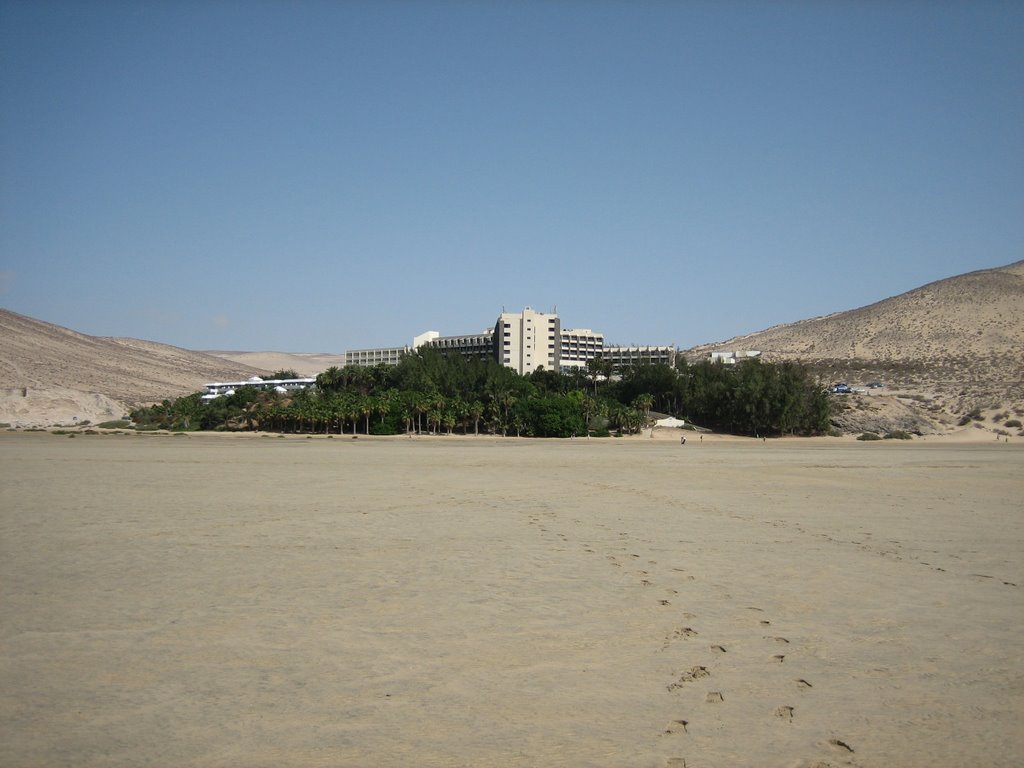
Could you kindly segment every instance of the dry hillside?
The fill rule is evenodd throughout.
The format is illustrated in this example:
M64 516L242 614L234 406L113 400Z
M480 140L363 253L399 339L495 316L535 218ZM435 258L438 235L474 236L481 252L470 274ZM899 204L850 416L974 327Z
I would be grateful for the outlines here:
M265 371L208 355L154 342L88 336L65 328L0 309L0 422L20 424L54 424L87 419L94 421L120 416L132 405L196 392L208 381L247 378Z
M333 366L341 367L345 365L345 354L314 353L256 352L234 351L205 351L205 353L252 367L269 371L292 370L302 376L313 377Z
M903 407L908 424L914 413L934 422L936 427L955 426L966 414L981 414L977 422L995 430L1024 406L1024 260L1001 268L983 270L938 281L865 307L784 325L689 350L687 355L694 359L716 350L761 350L766 360L800 360L814 367L826 382L845 381L854 387L878 380L887 387L871 391L874 410L885 404L881 398L899 396L891 405ZM863 398L845 398L849 410L869 410Z

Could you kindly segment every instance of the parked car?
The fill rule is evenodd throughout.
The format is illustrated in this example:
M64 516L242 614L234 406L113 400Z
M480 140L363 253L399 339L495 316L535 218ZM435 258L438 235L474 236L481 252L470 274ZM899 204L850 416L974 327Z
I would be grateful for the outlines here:
M844 383L836 383L831 389L832 393L843 394L847 394L852 392L852 390L848 384Z
M871 382L866 385L868 389L873 389L882 388L883 384L880 382L875 381L877 382Z

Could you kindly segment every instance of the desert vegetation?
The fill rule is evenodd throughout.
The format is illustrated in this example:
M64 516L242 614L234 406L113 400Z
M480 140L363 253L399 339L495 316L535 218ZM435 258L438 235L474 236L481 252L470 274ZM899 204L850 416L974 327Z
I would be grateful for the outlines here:
M480 433L537 437L561 437L636 433L652 422L656 414L669 414L724 432L749 435L820 434L829 431L830 400L805 367L796 363L769 364L755 359L735 366L709 363L635 366L618 373L604 360L594 359L586 369L570 373L542 370L524 377L494 362L474 361L423 349L406 357L396 366L330 368L317 377L316 386L288 395L247 387L205 403L197 393L133 411L132 419L138 429L199 430L254 430L327 434Z

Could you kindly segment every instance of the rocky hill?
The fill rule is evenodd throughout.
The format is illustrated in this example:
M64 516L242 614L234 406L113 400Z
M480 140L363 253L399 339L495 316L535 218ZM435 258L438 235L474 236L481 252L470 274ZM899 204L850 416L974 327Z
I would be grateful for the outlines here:
M139 340L88 336L65 328L0 309L0 422L11 424L42 425L69 423L87 419L94 422L119 417L133 405L179 396L200 390L209 381L243 379L266 371L212 356L158 343Z
M996 432L1004 422L1018 420L1024 410L1024 260L1001 268L983 270L941 280L861 308L788 324L688 350L687 356L695 359L717 350L760 350L767 361L799 360L813 367L826 382L844 381L857 388L872 382L882 382L886 387L867 391L872 400L854 397L840 400L840 426L857 430L872 420L855 418L857 411L899 411L901 424L940 430L967 420Z

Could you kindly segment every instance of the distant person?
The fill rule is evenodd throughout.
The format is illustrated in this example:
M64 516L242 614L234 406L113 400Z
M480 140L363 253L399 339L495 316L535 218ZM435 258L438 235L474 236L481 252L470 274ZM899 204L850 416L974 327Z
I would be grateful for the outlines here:
M685 445L686 443L686 436L684 435L682 436L681 437L681 445Z

